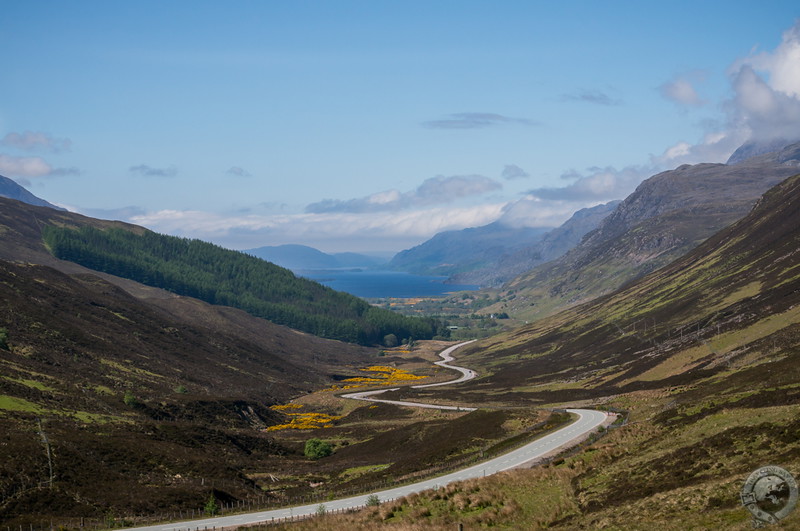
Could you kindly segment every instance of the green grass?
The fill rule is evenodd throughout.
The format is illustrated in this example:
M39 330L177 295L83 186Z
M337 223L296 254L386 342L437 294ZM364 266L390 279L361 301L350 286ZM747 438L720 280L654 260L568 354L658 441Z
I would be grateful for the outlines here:
M3 379L31 388L36 389L41 391L54 392L55 389L40 382L35 380L27 379L19 379L13 378L6 376L2 376Z
M389 462L388 464L374 465L369 465L349 468L343 471L340 476L343 479L350 480L361 476L367 474L384 470L392 465Z
M23 399L22 399L6 395L0 395L0 410L7 411L22 412L40 414L49 411L34 403Z

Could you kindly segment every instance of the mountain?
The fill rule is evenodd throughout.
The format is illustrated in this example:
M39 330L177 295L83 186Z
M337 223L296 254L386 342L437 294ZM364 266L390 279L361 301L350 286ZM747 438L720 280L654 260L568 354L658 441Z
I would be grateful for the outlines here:
M796 475L800 465L800 218L800 174L771 188L746 216L712 236L675 261L615 291L513 331L463 347L458 361L484 375L466 387L448 390L449 398L460 403L502 407L593 407L621 414L615 423L594 435L581 451L561 454L548 465L467 482L391 502L392 525L448 528L462 521L473 527L533 529L753 529L753 517L742 504L741 493L747 478L766 464L779 466ZM365 511L358 515L314 522L320 528L368 529L383 513ZM789 489L772 501L760 495L757 506L772 513L786 506ZM775 528L799 529L800 514L795 510ZM433 390L416 390L415 399L435 396ZM498 510L476 510L478 504Z
M532 269L538 265L556 259L580 243L583 236L598 226L601 221L615 209L620 201L613 201L608 203L577 211L572 217L559 227L547 232L534 242L517 249L495 256L493 263L487 266L455 274L449 280L454 283L477 284L486 287L498 286Z
M402 251L395 255L386 267L389 269L423 275L451 276L468 271L489 267L496 262L498 257L538 242L551 228L511 227L498 222L484 226L454 231L441 232L425 242L410 249Z
M0 197L4 197L17 200L32 205L46 207L64 211L65 209L56 206L34 195L11 179L0 175Z
M777 152L760 155L734 165L716 164L684 165L674 170L663 172L646 180L573 249L561 257L516 278L505 285L501 303L485 310L494 312L503 311L521 319L530 320L612 291L625 283L649 273L691 250L713 234L746 215L758 199L767 189L800 170L800 144L793 144Z
M291 244L276 246L267 246L241 251L243 252L292 270L297 271L312 269L330 269L368 267L375 267L385 263L385 260L357 253L342 253L328 254L308 246Z

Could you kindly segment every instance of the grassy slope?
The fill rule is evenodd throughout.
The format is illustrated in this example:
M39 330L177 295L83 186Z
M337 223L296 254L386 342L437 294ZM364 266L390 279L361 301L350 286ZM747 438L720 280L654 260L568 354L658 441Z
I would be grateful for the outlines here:
M569 529L731 529L751 529L751 516L741 505L738 495L747 476L760 466L774 463L800 476L800 284L800 176L771 190L748 217L710 239L689 255L618 292L476 346L462 361L486 376L452 399L485 403L600 404L630 411L629 422L593 444L588 450L540 469L514 472L485 480L468 482L351 515L331 517L325 525L337 529L369 529L380 524L393 529L441 529L462 522L469 528L492 526L508 529L562 528ZM775 529L796 529L800 524L800 511L795 511ZM311 529L320 522L311 522L291 529Z

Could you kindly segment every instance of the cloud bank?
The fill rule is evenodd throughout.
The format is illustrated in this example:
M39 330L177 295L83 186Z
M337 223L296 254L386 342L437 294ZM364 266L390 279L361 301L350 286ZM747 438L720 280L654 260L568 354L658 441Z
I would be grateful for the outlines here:
M461 198L479 195L502 188L501 184L494 180L480 175L459 175L446 177L440 175L426 180L413 191L402 193L397 190L392 190L375 193L364 197L345 200L338 200L328 199L307 205L305 213L315 214L336 212L345 213L359 213L382 212L413 209L425 206L451 203Z
M274 215L249 215L233 216L209 212L166 210L133 215L128 220L159 232L216 242L229 248L242 249L301 242L329 252L349 251L360 252L393 252L416 245L442 231L459 229L491 223L502 214L505 203L495 203L468 207L438 207L397 212L390 216L382 212L357 213L353 212L339 212Z

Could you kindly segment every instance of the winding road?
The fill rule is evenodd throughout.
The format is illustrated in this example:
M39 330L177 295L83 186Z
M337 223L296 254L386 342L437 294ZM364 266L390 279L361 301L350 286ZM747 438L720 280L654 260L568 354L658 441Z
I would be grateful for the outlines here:
M395 391L400 388L392 388L369 391L351 393L340 395L341 397L351 399L386 403L403 406L445 410L472 411L478 409L473 407L453 406L432 404L424 403L373 398L377 395L390 391ZM437 365L460 372L462 376L454 380L450 380L442 382L414 385L410 388L424 388L447 385L451 385L470 380L476 377L477 373L471 369L450 365L449 362L453 361L452 352L461 347L476 341L473 340L451 346L444 350L438 355L443 359L434 363Z
M541 437L515 450L484 462L451 473L408 485L341 499L323 502L325 510L330 512L358 508L367 505L369 497L374 495L383 502L426 490L441 488L453 482L486 476L521 466L580 440L603 424L608 418L604 412L580 409L567 409L567 412L577 415L578 420L556 431ZM190 531L247 525L312 515L320 509L320 502L312 504L257 512L170 523L129 529L152 531ZM452 352L472 341L451 346L439 354L443 359L437 365L462 372L462 376L455 380L412 386L418 388L456 384L476 377L476 373L469 369L448 365L453 359ZM347 398L362 400L392 403L397 405L468 411L476 408L457 407L378 399L373 397L388 390L379 390L340 395Z

